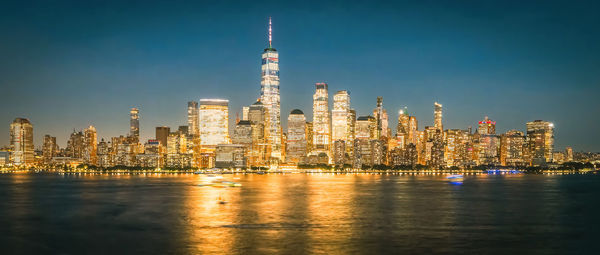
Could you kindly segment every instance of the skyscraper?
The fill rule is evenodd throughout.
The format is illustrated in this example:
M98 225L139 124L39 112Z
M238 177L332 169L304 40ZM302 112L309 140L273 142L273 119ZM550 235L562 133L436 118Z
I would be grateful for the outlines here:
M159 141L159 142L165 149L167 146L168 137L170 132L170 127L162 126L158 127L156 127L155 132L155 139Z
M84 149L83 158L85 163L88 164L95 165L98 163L97 152L97 132L94 126L90 126L84 130Z
M350 139L350 117L349 113L350 109L350 97L348 91L342 90L337 92L333 97L332 123L332 141L343 140L345 141Z
M434 127L442 132L443 131L442 116L442 105L436 102L434 104Z
M523 133L519 131L515 130L510 130L500 136L500 161L501 165L506 166L519 166L524 164L523 160L525 145L525 137Z
M399 110L398 121L398 122L396 130L397 146L401 149L405 149L403 148L408 144L407 140L408 142L409 118L407 111L406 113L406 108Z
M553 151L554 147L554 136L553 131L554 127L553 123L541 120L535 120L526 124L527 128L527 139L529 154L531 158L531 165L542 165L546 163L552 162Z
M314 140L313 145L316 152L325 152L329 156L330 142L331 138L330 133L330 121L328 105L328 85L325 83L316 83L316 90L313 96L313 138Z
M43 158L45 163L50 163L53 157L57 155L59 149L56 141L56 137L53 137L49 135L45 135L44 137L44 141L42 151Z
M272 47L272 37L271 18L269 18L269 43L268 48L264 49L262 56L262 63L261 94L261 101L268 113L269 119L267 128L269 132L268 142L271 144L271 157L281 159L281 132L280 109L280 91L279 87L280 83L279 76L279 59L277 50Z
M198 135L199 133L199 112L198 102L194 101L189 101L188 104L187 115L188 113L188 134L191 135Z
M307 152L307 143L305 130L305 126L306 120L303 112L298 109L293 109L288 118L288 124L286 154L286 161L296 163L300 162Z
M489 119L488 116L485 116L484 120L478 122L478 133L484 135L488 135L495 134L495 132L496 122Z
M229 144L229 133L228 122L229 118L228 113L228 100L220 99L200 99L200 106L199 115L200 121L200 141L202 146L215 146L219 144Z
M17 165L32 164L34 160L33 127L31 123L28 119L22 118L17 118L10 124L10 143L11 151L9 160L13 165Z
M379 96L377 98L377 107L373 110L373 114L375 118L377 123L376 132L376 139L380 139L382 137L387 137L388 135L388 117L387 112L383 107L383 97Z
M140 141L139 140L139 110L136 108L132 108L130 111L130 136L135 139L136 142Z

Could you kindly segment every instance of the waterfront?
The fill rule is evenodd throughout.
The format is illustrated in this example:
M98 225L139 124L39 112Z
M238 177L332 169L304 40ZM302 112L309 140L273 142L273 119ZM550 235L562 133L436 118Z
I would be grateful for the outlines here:
M189 174L96 174L18 173L0 175L0 225L2 229L0 240L0 254L40 253L53 254L111 253L194 254L262 254L266 253L295 254L311 253L334 254L418 253L489 254L593 254L597 247L599 216L600 174L549 175L494 175L478 174L466 175L463 183L449 183L442 174L237 174L224 177L243 184L240 188L197 187L205 176ZM217 204L218 199L226 200L228 204Z

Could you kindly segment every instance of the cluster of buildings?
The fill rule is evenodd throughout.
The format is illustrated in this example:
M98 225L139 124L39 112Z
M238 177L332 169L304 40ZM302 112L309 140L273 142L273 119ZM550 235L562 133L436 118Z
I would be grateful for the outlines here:
M360 168L380 166L411 166L422 165L434 168L466 168L482 165L509 166L537 166L573 161L573 150L569 147L563 152L554 152L554 126L550 122L539 120L526 123L526 132L514 130L501 134L496 134L496 122L486 117L478 123L476 130L466 129L443 129L443 106L437 102L433 104L434 125L419 129L417 118L409 114L406 108L400 110L395 127L383 105L383 97L378 97L373 111L367 115L359 115L350 105L350 92L345 90L338 91L330 98L328 83L316 83L313 97L312 120L307 120L302 110L294 109L287 115L287 130L282 129L281 121L279 81L279 56L277 50L272 47L271 24L269 20L269 44L262 54L261 97L252 104L242 108L242 117L236 119L235 126L229 127L229 101L222 99L204 99L187 103L187 126L179 126L176 130L163 126L155 128L155 138L144 141L140 140L139 109L133 107L130 112L130 129L128 135L99 140L94 125L70 134L66 148L59 148L55 137L45 134L41 153L35 154L33 142L33 126L29 120L20 118L14 120L10 128L10 148L0 153L0 164L9 164L14 166L47 165L78 165L83 164L101 167L127 166L131 167L218 168L243 168L279 165L334 165L341 168ZM333 107L329 109L331 98Z

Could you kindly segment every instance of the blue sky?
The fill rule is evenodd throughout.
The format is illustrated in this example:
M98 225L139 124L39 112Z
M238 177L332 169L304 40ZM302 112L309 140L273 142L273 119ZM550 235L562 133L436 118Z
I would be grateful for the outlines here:
M103 139L128 133L128 108L139 107L142 139L153 138L155 126L167 125L173 128L186 124L186 101L217 97L229 99L231 123L242 106L251 104L260 94L260 54L267 44L267 23L269 15L273 17L273 45L280 52L282 121L294 107L301 109L311 118L314 82L328 82L331 95L344 88L351 92L351 103L361 116L369 114L375 106L377 95L382 97L395 127L398 109L406 105L410 113L417 116L420 129L433 123L433 101L444 104L444 128L466 128L487 116L496 121L498 133L516 129L524 131L526 121L541 119L555 122L556 149L573 146L575 150L600 151L600 103L597 98L600 91L600 5L595 1L399 1L393 3L364 1L89 1L45 1L25 3L16 1L6 3L0 11L0 64L1 106L0 145L8 144L9 124L16 117L28 117L34 125L35 143L40 146L44 134L55 135L63 147L71 130L94 125Z

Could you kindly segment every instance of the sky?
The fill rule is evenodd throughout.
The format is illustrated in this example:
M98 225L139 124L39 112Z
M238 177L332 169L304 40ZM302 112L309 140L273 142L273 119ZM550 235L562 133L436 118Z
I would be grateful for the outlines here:
M140 108L140 131L143 140L154 138L155 126L169 126L173 129L186 124L187 101L209 98L229 98L230 126L243 105L251 105L260 96L260 75L261 53L267 46L267 25L269 16L273 21L273 45L280 53L281 108L284 131L289 113L294 108L303 110L308 120L312 120L312 96L315 82L328 82L330 101L337 90L350 90L351 104L359 116L371 114L376 105L376 96L383 96L392 131L397 123L397 111L403 107L418 118L420 130L433 123L433 102L443 103L444 128L465 129L487 116L497 122L497 134L513 129L524 131L526 122L541 119L555 124L555 147L558 151L569 145L577 151L600 151L600 100L600 1L394 1L168 1L4 1L0 17L0 146L9 144L9 124L17 117L26 117L33 123L35 147L41 146L45 134L56 136L60 146L65 146L70 133L94 124L101 139L128 133L130 107Z

